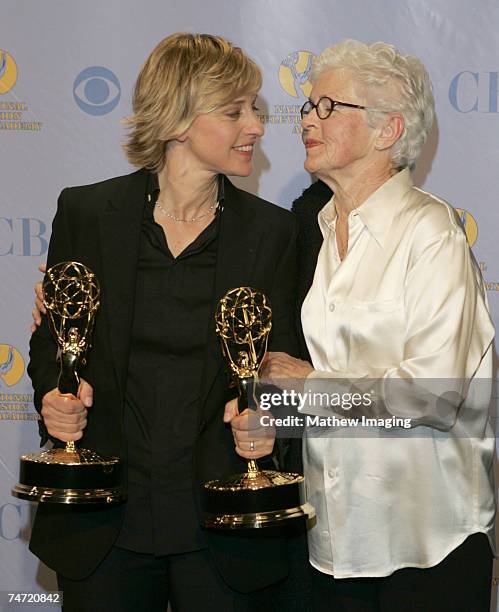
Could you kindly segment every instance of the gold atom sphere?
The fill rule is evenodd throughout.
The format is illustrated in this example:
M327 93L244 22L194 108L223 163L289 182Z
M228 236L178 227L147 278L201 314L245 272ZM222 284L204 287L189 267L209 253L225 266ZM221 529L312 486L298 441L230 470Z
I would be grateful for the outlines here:
M65 319L79 319L95 312L99 306L100 287L93 272L83 264L76 262L62 262L53 266L48 270L43 284L44 302L47 309Z
M254 342L269 335L272 325L271 320L272 312L266 295L261 291L247 287L240 287L229 290L219 302L216 314L216 330L219 336L228 341L237 344L246 344L250 337Z

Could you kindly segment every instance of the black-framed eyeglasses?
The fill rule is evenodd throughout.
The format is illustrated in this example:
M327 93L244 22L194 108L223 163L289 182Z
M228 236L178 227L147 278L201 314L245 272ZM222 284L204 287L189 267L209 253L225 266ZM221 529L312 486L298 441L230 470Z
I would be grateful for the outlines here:
M337 106L342 106L360 109L366 109L366 106L342 102L334 100L326 96L322 96L315 105L310 99L305 102L300 110L300 114L302 119L305 117L315 108L319 119L324 120L328 118Z

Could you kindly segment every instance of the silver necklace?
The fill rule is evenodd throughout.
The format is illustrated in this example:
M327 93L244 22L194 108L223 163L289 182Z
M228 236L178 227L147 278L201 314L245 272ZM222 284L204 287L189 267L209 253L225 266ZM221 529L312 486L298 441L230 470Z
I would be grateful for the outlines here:
M155 205L160 213L176 222L184 222L189 223L197 221L206 217L218 206L218 202L211 204L205 213L196 217L190 218L189 219L177 217L168 211L162 206L158 200Z

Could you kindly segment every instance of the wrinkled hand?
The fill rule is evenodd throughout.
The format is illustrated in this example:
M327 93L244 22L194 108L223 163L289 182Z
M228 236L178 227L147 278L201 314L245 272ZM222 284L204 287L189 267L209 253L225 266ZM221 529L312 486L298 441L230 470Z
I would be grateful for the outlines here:
M267 353L260 369L260 379L282 389L296 388L298 386L304 386L300 383L314 370L309 362L292 357L286 353L282 352L269 352Z
M83 431L87 424L87 408L91 407L93 402L93 387L81 378L77 396L67 394L61 395L57 388L45 394L42 400L42 406L41 413L45 425L49 434L54 437L64 442L79 440L83 435Z
M46 310L43 302L43 298L42 279L36 283L34 288L35 294L35 306L32 312L33 323L31 326L31 333L33 333L41 323L41 314L46 314ZM38 268L39 272L46 273L46 264L41 264Z
M242 457L255 460L270 454L273 449L275 438L275 428L268 426L262 426L260 423L260 417L265 414L269 415L267 411L245 409L240 415L238 412L238 400L234 399L226 403L223 422L231 424L235 445L236 452Z

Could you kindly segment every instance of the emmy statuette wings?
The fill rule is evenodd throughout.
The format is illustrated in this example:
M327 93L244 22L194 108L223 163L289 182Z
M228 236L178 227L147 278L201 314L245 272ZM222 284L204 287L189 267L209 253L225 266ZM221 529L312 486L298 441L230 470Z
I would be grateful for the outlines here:
M247 472L235 475L224 481L216 480L205 483L204 488L205 513L203 526L213 529L250 529L281 526L313 519L315 510L305 499L304 477L298 474L259 469L255 460L249 460ZM220 339L223 354L239 390L239 411L256 406L255 387L258 380L258 371L266 352L269 335L272 327L272 313L267 297L261 291L246 287L230 289L219 302L215 317L216 331Z
M115 457L103 458L94 451L77 447L74 442L67 442L64 448L53 448L42 453L23 455L20 460L20 480L13 490L13 494L20 498L33 501L69 504L110 503L120 501L124 498L121 461ZM57 356L60 362L58 390L61 394L77 395L80 380L79 370L86 362L87 354L91 344L91 337L96 314L99 307L100 289L96 277L90 269L78 262L62 262L48 269L43 283L44 299L51 330L58 347Z

